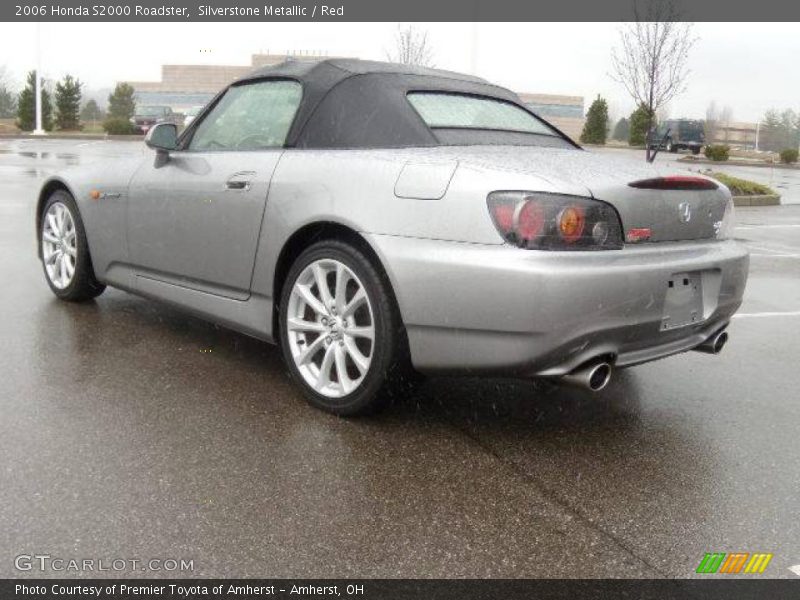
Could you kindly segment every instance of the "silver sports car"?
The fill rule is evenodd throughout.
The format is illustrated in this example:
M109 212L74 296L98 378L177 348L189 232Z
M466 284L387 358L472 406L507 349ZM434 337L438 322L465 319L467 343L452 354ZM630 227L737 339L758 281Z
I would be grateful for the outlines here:
M147 133L148 155L78 168L46 180L38 198L36 232L46 280L57 297L74 301L94 298L109 285L184 308L197 315L279 345L292 375L312 404L338 414L355 414L376 408L409 373L461 372L549 378L595 390L603 389L614 370L689 350L718 353L727 339L726 326L741 302L748 271L748 253L731 238L733 211L729 190L709 178L661 173L654 166L587 153L520 103L516 94L477 78L443 71L356 60L327 60L319 62L290 62L258 70L221 91L178 138L175 124L160 123Z

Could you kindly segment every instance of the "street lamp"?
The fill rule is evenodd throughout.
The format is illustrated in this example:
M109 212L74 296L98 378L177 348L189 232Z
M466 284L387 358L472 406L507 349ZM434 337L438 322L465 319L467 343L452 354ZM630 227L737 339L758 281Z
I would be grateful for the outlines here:
M35 73L35 128L32 135L46 135L42 125L42 117L41 94L42 90L41 65L41 23L37 21L37 30L36 41L37 47L36 51L37 61Z

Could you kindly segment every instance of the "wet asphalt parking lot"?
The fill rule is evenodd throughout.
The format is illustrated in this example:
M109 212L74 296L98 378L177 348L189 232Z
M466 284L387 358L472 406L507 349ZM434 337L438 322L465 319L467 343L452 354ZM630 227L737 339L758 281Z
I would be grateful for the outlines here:
M41 178L64 165L90 162L104 156L145 151L141 143L61 140L0 140L0 338L4 350L0 370L0 577L64 575L56 572L18 572L13 561L19 554L46 554L59 558L192 559L193 572L106 572L91 575L294 577L691 577L705 552L769 552L775 555L763 577L796 577L788 567L800 564L800 370L800 205L738 210L738 236L752 249L751 273L744 306L729 328L731 338L721 356L688 353L618 373L609 388L596 395L536 382L430 378L414 393L378 417L351 421L332 417L310 408L290 383L276 348L111 288L94 302L75 306L57 301L46 286L36 254L33 225L35 195Z

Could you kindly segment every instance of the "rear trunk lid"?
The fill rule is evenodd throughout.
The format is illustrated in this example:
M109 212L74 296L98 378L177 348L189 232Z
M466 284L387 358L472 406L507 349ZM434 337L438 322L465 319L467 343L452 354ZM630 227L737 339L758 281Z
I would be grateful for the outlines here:
M714 238L723 218L731 194L724 186L715 182L715 189L690 189L681 178L691 176L701 181L713 181L707 178L646 163L643 151L641 162L618 156L578 150L535 147L502 147L483 146L458 149L459 161L485 167L529 173L540 177L565 190L583 188L587 194L613 205L621 217L624 233L649 230L649 236L639 240L653 242L707 239ZM674 189L649 189L630 186L637 182L671 177L676 175Z

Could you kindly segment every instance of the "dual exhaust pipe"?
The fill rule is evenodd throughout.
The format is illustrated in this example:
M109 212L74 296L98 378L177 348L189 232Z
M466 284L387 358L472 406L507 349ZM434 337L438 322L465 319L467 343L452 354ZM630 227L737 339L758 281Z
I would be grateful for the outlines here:
M612 370L612 366L608 363L604 361L590 363L571 372L561 378L562 383L594 392L598 392L607 386L611 378Z
M595 361L587 364L561 377L560 381L565 384L595 392L599 392L607 386L611 379L613 369L610 363L603 361ZM728 333L722 330L713 334L692 350L710 354L719 354L728 340Z
M718 354L722 349L728 340L728 335L726 331L722 330L712 335L702 343L692 350L709 354Z

